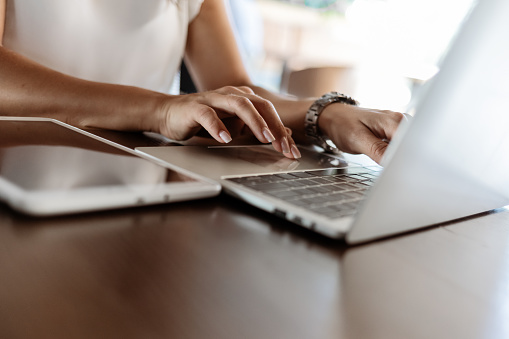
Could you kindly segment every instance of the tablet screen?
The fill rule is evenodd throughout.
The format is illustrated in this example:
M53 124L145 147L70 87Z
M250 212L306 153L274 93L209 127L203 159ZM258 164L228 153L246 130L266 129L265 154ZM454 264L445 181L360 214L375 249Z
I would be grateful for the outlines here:
M85 134L50 120L42 121L4 120L0 119L0 197L15 208L33 214L57 214L85 210L91 210L185 200L215 195L219 192L218 186L181 172L158 164Z
M69 189L77 187L118 185L122 184L139 185L185 181L194 181L195 179L138 157L108 144L79 133L50 121L0 121L0 175L21 188L27 190Z

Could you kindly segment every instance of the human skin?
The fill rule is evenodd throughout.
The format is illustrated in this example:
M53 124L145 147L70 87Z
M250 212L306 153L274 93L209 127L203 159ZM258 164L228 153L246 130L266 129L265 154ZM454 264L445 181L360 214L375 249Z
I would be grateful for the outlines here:
M157 132L173 140L186 140L204 128L217 142L225 143L247 131L251 133L262 143L271 143L275 149L289 158L299 158L300 154L294 140L308 142L304 134L304 118L308 109L316 98L297 99L271 92L252 83L243 65L226 12L223 0L205 0L198 15L189 26L185 55L185 60L198 89L198 93L185 95L169 95L136 87L102 83L79 79L45 67L6 48L0 44L0 115L52 117L78 127L92 127L117 130ZM391 138L404 116L399 113L352 106L335 102L324 109L318 121L320 131L331 138L340 150L351 153L363 153L380 162ZM6 0L0 0L0 39L3 34Z

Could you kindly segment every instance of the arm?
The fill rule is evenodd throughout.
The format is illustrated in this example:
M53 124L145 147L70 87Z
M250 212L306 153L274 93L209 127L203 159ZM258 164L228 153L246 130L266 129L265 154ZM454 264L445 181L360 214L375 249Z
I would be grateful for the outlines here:
M244 67L226 12L224 0L205 0L197 17L190 25L186 49L185 59L190 73L199 91L213 90L227 86L235 86L251 94L257 94ZM287 134L272 102L271 98L258 95L249 95L250 99L257 102L256 108L274 133L275 141L273 145L277 150L287 154L291 152L294 158L299 158L300 154L292 138Z
M27 116L38 116L54 118L79 127L96 127L109 129L132 130L152 130L156 129L142 113L155 111L162 95L157 93L133 87L91 82L68 76L45 67L5 48L0 45L0 114L4 115Z
M355 154L366 154L380 164L387 147L402 119L406 119L405 115L396 112L364 108L335 102L324 109L318 120L318 128L334 142L339 149L345 152ZM276 95L262 88L254 87L258 94L272 101L277 108L285 125L294 131L293 137L301 143L308 142L304 134L304 121L307 111L316 98L308 100L297 100Z
M261 142L274 142L274 147L289 157L294 157L290 150L289 138L272 105L264 99L254 96L252 90L245 88L227 87L212 91L191 95L172 96L135 87L110 84L88 81L69 76L43 66L0 45L0 115L29 116L38 116L54 118L79 127L93 127L118 130L138 130L158 132L174 140L185 140L204 128L218 141L223 143L231 141L231 135L221 119L232 117L237 117L247 125ZM0 0L0 17L5 17L5 0ZM4 27L4 19L0 24Z
M273 93L252 84L242 64L225 11L223 0L205 0L200 13L196 20L191 24L186 52L186 58L190 71L200 90L211 89L227 85L246 86L252 89L255 94L270 101L274 106L285 125L292 129L294 138L300 142L307 142L304 133L304 120L306 112L316 98L300 100ZM328 105L318 120L320 130L331 138L341 150L351 153L363 153L368 155L376 161L380 162L384 152L403 115L395 112L375 110L351 106L340 103Z
M162 95L138 88L91 82L68 76L45 67L7 49L1 44L4 33L6 0L0 0L0 114L18 116L38 116L54 118L79 127L95 127L122 130L147 130L156 131L157 127L149 123L149 119L144 119L144 113L154 111L161 99Z

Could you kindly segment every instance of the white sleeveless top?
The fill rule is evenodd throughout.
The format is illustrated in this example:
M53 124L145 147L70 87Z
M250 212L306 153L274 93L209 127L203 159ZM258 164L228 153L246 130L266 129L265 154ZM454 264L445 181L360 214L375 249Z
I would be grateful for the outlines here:
M137 86L161 92L168 93L179 68L184 52L189 24L198 13L203 0L7 0L5 29L3 41L4 46L48 67L79 78L95 81Z

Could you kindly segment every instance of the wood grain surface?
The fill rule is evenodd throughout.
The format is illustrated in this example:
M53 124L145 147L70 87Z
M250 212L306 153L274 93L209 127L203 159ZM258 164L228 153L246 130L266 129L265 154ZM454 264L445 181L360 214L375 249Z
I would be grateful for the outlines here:
M246 338L509 338L509 211L503 209L436 227L355 247L320 237L233 199L223 195L217 198L191 202L45 219L23 217L0 204L0 338Z

